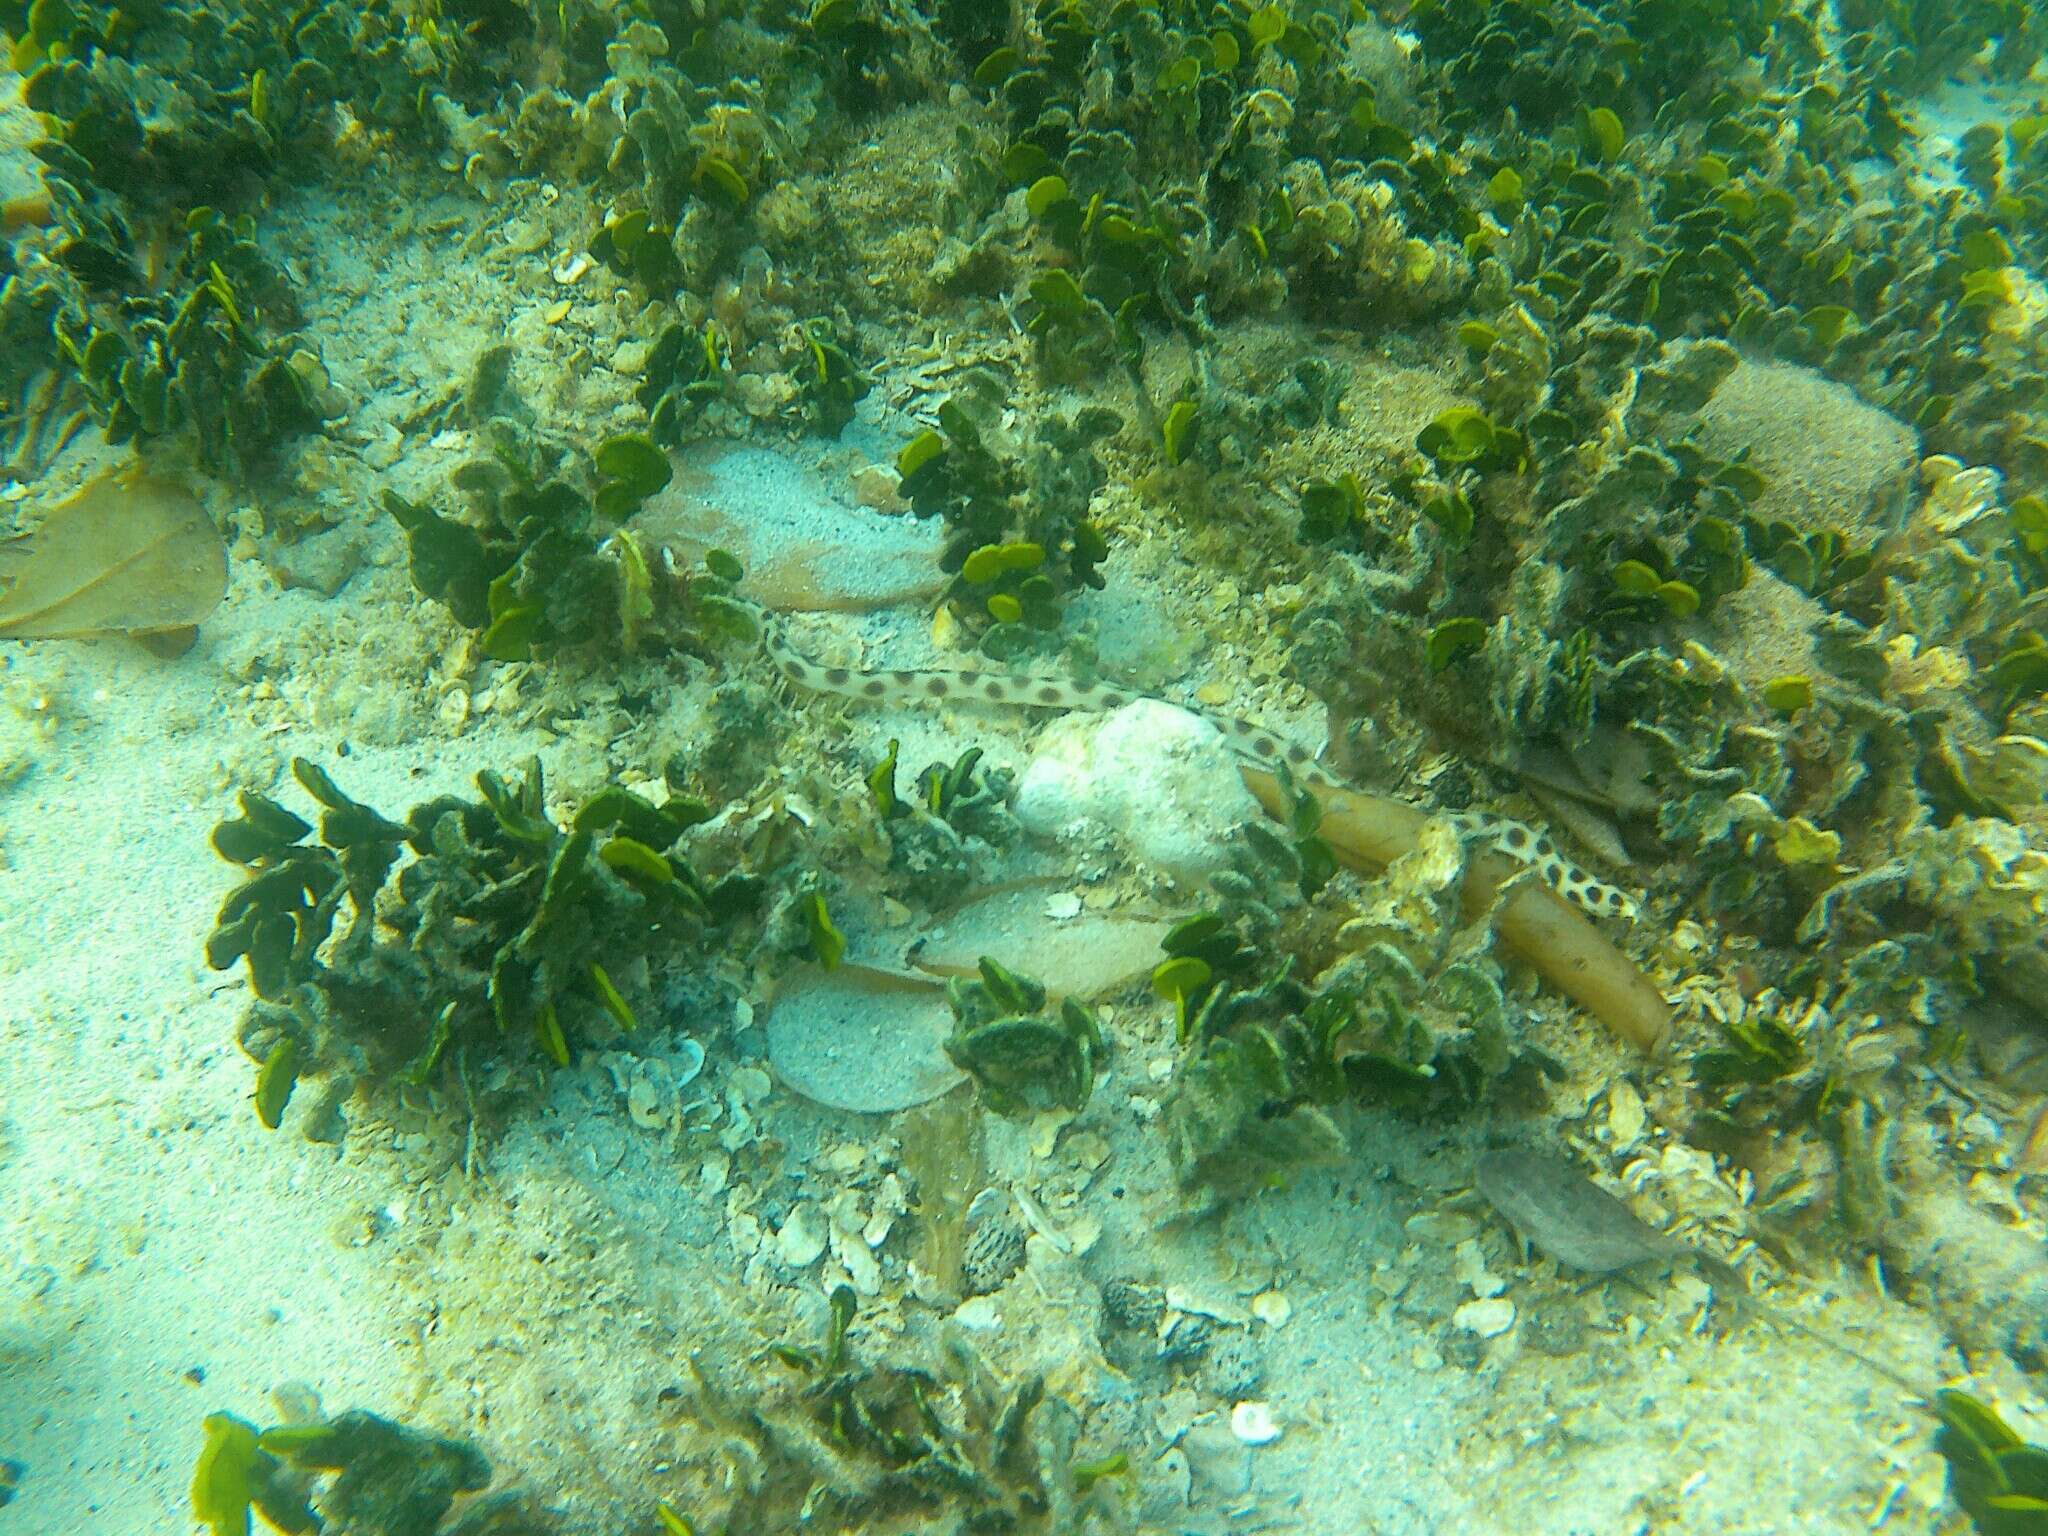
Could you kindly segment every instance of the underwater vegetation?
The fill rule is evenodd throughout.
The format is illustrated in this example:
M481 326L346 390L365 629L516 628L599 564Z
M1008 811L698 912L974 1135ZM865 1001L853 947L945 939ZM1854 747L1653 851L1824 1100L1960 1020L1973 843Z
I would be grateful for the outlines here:
M718 674L704 758L660 765L672 783L770 780L774 827L742 840L709 833L710 804L607 788L561 819L534 764L387 819L304 759L292 769L314 812L246 791L213 843L238 872L205 952L247 973L256 1114L332 1137L348 1099L424 1086L470 1102L635 1029L668 972L845 960L871 884L926 915L965 897L1018 842L1007 778L971 750L910 775L866 749L793 865L796 714L762 707L745 675L762 632L731 556L677 570L635 527L696 439L838 438L855 420L911 423L869 469L939 540L946 633L990 659L1093 667L1121 566L1231 578L1203 663L1313 698L1356 791L1247 775L1275 822L1246 831L1149 976L1154 1022L1173 1037L1158 1134L1185 1195L1244 1199L1344 1153L1347 1118L1388 1111L1466 1126L1524 1110L1562 1070L1526 1037L1524 963L1645 1056L1664 1129L1752 1179L1755 1235L1780 1257L1898 1252L1900 1131L1971 1054L1980 1009L2040 1025L2048 971L2048 114L1999 105L1939 164L1915 97L1959 69L2013 88L2048 51L2038 6L1753 0L1017 0L646 0L251 0L236 6L1 3L46 190L0 266L0 423L23 482L86 422L143 463L123 501L90 490L1 568L0 636L187 630L215 611L224 550L174 468L260 496L311 446L355 444L280 230L293 196L399 162L498 209L559 196L574 272L613 286L582 320L622 363L616 396L520 398L512 344L489 347L412 429L469 440L445 486L359 499L404 532L422 626L452 620L487 663L542 662L551 688L676 668ZM925 1367L851 1364L841 1319L827 1352L695 1368L677 1397L734 1469L715 1500L675 1502L665 1529L777 1529L817 1515L910 1520L955 1500L974 1529L1086 1529L1102 1471L1074 1459L1075 1412L954 1349ZM949 1055L990 1113L1104 1114L1120 1014L1063 997L1019 954L952 981ZM205 1521L447 1531L448 1498L380 1527L352 1501L359 1457L443 1464L449 1497L489 1477L447 1444L347 1416L308 1435L221 1420L210 1436ZM1643 901L1641 925L1600 928L1490 849L1448 838L1430 816L1528 799ZM1970 1398L1940 1400L1956 1502L1987 1531L2037 1516L2039 1455ZM1362 425L1394 362L1433 381L1431 403L1395 431ZM963 1213L927 1268L972 1293ZM108 585L94 560L155 549L168 575ZM2012 1319L1982 1332L2038 1370L2039 1323Z
M866 780L867 795L889 870L903 880L906 895L938 907L956 901L974 886L992 851L1015 842L1020 831L1007 808L1014 777L1008 770L983 767L981 749L968 747L952 763L934 762L922 769L908 798L898 792L900 743L892 739Z
M622 433L599 442L585 457L533 429L528 411L509 387L510 348L488 348L473 368L463 402L490 452L453 472L450 485L467 501L467 517L450 517L384 490L382 505L407 533L414 584L421 594L444 605L459 624L479 632L482 654L500 662L595 648L632 654L646 639L701 653L723 641L759 638L751 608L732 599L744 572L730 555L712 550L701 568L676 581L656 574L639 539L619 525L674 474L667 453L644 435Z
M2020 1536L2039 1529L2048 1518L2048 1449L2024 1442L1988 1405L1966 1393L1948 1389L1935 1394L1935 1410L1941 1425L1934 1442L1947 1464L1950 1494L1984 1536Z
M1099 409L1043 418L1026 460L1032 473L988 443L986 433L966 404L956 397L938 408L939 427L916 435L898 454L899 493L917 516L942 516L948 535L939 555L940 569L954 578L947 597L979 636L978 649L995 660L1009 660L1032 649L1034 631L1051 631L1060 625L1060 597L1079 588L1101 588L1105 582L1097 568L1110 552L1103 533L1087 516L1089 503L1107 479L1090 445L1122 427L1115 413Z
M224 903L205 951L216 970L244 963L254 996L237 1037L259 1067L254 1108L266 1127L278 1127L300 1077L326 1078L322 1107L308 1118L308 1134L332 1138L341 1104L352 1094L390 1085L459 1083L473 1094L478 1068L499 1057L569 1063L573 1040L634 1030L637 1014L626 993L644 989L648 962L707 953L730 923L760 905L763 881L737 868L708 877L696 870L684 839L710 808L681 797L660 806L615 785L590 798L566 829L549 821L538 760L512 780L481 772L476 799L444 797L418 805L398 824L345 795L322 769L300 758L292 775L321 808L318 830L270 797L243 790L237 816L215 827L214 849L249 873Z
M268 1528L294 1536L332 1531L337 1536L545 1536L560 1529L516 1489L467 1498L489 1487L494 1475L489 1460L469 1441L441 1437L356 1409L326 1419L317 1415L317 1403L305 1403L311 1416L263 1429L224 1411L208 1415L191 1485L192 1516L213 1536L247 1536L253 1510ZM459 1514L449 1515L459 1498L464 1499Z
M1015 974L990 957L983 956L977 978L953 977L946 987L956 1026L944 1045L948 1056L975 1080L985 1102L995 1112L1009 1114L1060 1108L1079 1112L1092 1094L1107 1047L1100 1026L1090 1010L1071 997L1062 997L1057 1008L1049 1010L1047 988L1038 981Z
M1227 906L1176 923L1161 942L1166 956L1151 974L1151 990L1173 1004L1178 1055L1163 1107L1172 1164L1184 1185L1228 1198L1284 1183L1300 1168L1339 1159L1347 1143L1331 1108L1349 1102L1375 1105L1407 1114L1469 1112L1504 1088L1517 1069L1542 1065L1521 1043L1497 968L1484 954L1414 957L1389 938L1362 944L1329 963L1277 948L1241 910L1231 915ZM1305 963L1317 973L1306 983L1294 974Z
M1007 1383L992 1372L960 1330L949 1330L935 1344L915 1346L899 1361L865 1363L849 1347L845 1334L857 1307L852 1290L842 1285L831 1294L828 1335L823 1351L789 1343L773 1347L768 1379L738 1383L692 1359L669 1409L701 1432L722 1487L705 1498L717 1518L663 1504L661 1517L668 1532L731 1533L789 1528L820 1516L857 1523L859 1529L892 1529L904 1520L939 1519L948 1528L997 1532L1110 1532L1130 1529L1116 1488L1127 1465L1121 1453L1084 1458L1079 1414L1035 1377Z

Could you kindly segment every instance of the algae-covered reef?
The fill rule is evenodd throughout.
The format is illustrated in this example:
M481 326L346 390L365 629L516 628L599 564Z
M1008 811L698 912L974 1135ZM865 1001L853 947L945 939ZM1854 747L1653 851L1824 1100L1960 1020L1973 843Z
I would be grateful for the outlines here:
M342 602L413 638L447 692L417 734L476 785L390 817L349 795L337 740L224 762L246 786L213 845L237 869L205 958L244 975L257 1117L328 1139L426 1103L485 1138L601 1063L709 1213L698 1243L753 1290L830 1305L831 1342L695 1369L659 1403L691 1476L718 1465L732 1519L799 1520L814 1497L871 1522L959 1503L958 1528L1031 1529L1162 1508L1155 1481L1112 1471L1137 1414L1095 1379L1043 1398L1025 1345L996 1379L954 1336L898 1364L882 1345L1032 1285L1096 1360L1216 1420L1252 1401L1256 1370L1199 1367L1161 1254L1344 1170L1365 1135L1420 1189L1446 1185L1426 1143L1562 1142L1713 1257L1782 1275L1858 1276L1939 1318L1955 1368L2040 1385L2048 1277L2038 1259L2048 1022L2048 23L2018 0L1936 6L1794 0L417 0L209 5L0 4L34 138L35 191L7 205L0 338L9 475L26 487L115 451L236 505L234 557L294 571L327 528L380 553ZM777 1159L818 1125L769 1132L754 1012L797 967L901 961L980 887L1057 881L1059 923L1142 902L1164 944L1077 996L1011 931L953 972L938 1070L975 1086L837 1164L869 1181L832 1194ZM913 642L1125 701L1155 692L1328 735L1313 786L1257 771L1203 779L1205 866L1143 871L1121 843L1028 836L1017 790L1027 715L988 709L934 748L862 709L1034 703L1001 678L968 698L872 651ZM881 596L861 585L862 538L826 500L740 559L720 450L806 459L904 537L914 572ZM1594 924L1439 813L1538 821L1615 891ZM982 1189L966 1123L1090 1165L1061 1195L1090 1255L1024 1186ZM394 341L361 333L412 246L420 290L464 322L389 368ZM1943 1421L1967 1512L2022 1438L1954 1403ZM1496 1306L1439 1330L1501 1369L1520 1339ZM823 662L798 661L766 609L816 609ZM507 760L475 738L484 703L541 737ZM838 1279L886 1318L848 1365ZM221 1421L214 1450L284 1476L252 1425ZM316 247L407 203L366 259ZM656 1104L648 1065L686 1015L693 1031ZM657 1509L653 1479L606 1491L607 1514ZM565 742L571 771L489 768Z

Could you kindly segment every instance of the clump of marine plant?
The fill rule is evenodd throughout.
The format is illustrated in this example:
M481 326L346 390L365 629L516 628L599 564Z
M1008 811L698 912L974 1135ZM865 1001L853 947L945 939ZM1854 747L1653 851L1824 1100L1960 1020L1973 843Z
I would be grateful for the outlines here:
M200 12L184 7L120 7L83 0L7 2L0 9L23 99L45 136L29 147L42 169L42 197L25 199L38 232L11 243L0 288L0 342L9 382L0 391L11 415L97 420L110 442L180 438L207 469L247 476L266 468L289 439L343 413L311 341L294 333L300 317L293 284L258 240L256 220L267 186L283 183L319 156L337 122L416 122L425 78L438 72L431 50L399 56L408 39L384 6L261 0Z
M467 1500L459 1516L449 1519L457 1498L481 1493L493 1481L491 1463L475 1445L354 1410L326 1419L307 1393L302 1416L264 1429L223 1411L208 1415L191 1485L192 1517L215 1536L244 1536L253 1510L268 1528L298 1536L512 1536L548 1536L559 1528L514 1488Z
M1045 985L1014 973L985 955L976 978L954 977L947 986L956 1026L944 1045L949 1057L974 1079L986 1104L999 1113L1018 1113L1061 1108L1078 1112L1089 1099L1107 1046L1091 1011L1069 996L1049 1011Z
M1989 1405L1968 1393L1946 1389L1935 1394L1935 1409L1940 1425L1933 1444L1946 1463L1949 1493L1983 1536L2025 1536L2039 1529L2048 1509L2048 1447L2027 1442Z
M473 1087L473 1073L487 1061L568 1063L575 1042L632 1030L650 962L701 957L759 896L759 881L734 869L709 877L694 867L686 834L711 814L702 802L677 797L660 806L616 785L598 792L563 827L550 820L537 758L515 780L480 772L475 799L441 796L415 807L401 824L350 798L316 765L298 758L292 774L320 808L318 830L274 799L244 790L239 815L216 826L212 846L247 874L223 905L205 953L216 970L244 962L254 998L237 1031L242 1047L259 1065L254 1107L265 1126L279 1125L300 1077L323 1078L322 1107L307 1117L307 1134L334 1135L334 1115L349 1094L400 1085Z
M715 1483L684 1513L669 1502L660 1511L667 1532L790 1530L821 1516L846 1529L913 1529L922 1519L939 1518L946 1529L1052 1536L1082 1536L1130 1529L1116 1486L1129 1465L1121 1452L1084 1457L1082 1417L1035 1376L1007 1383L994 1374L960 1333L950 1331L936 1350L900 1342L895 1359L865 1360L848 1336L857 1306L850 1286L833 1291L825 1344L783 1343L771 1347L772 1364L748 1366L743 1380L693 1358L677 1405L716 1462Z
M898 741L891 739L885 754L866 778L867 795L890 869L913 883L917 898L937 908L964 896L993 850L1014 840L1018 828L1006 805L1014 777L1008 770L983 768L980 748L967 748L952 763L932 762L919 774L909 795L898 792Z
M381 503L408 535L412 580L422 595L443 604L458 623L480 633L480 648L490 659L512 661L613 644L629 652L647 640L697 652L726 640L752 641L758 635L751 609L732 598L743 571L731 556L714 550L697 570L658 577L645 549L625 523L646 499L666 486L674 474L666 451L644 434L614 434L584 456L532 428L529 411L509 384L512 350L501 345L479 355L460 401L489 453L457 468L450 482L467 504L466 515L451 516L384 490Z
M953 578L947 598L955 613L976 633L982 653L1001 660L1024 654L1061 625L1063 600L1075 590L1105 585L1097 567L1108 554L1106 539L1088 515L1090 498L1107 480L1092 445L1121 426L1114 413L1096 408L1041 421L1035 439L1020 455L1005 448L961 399L939 407L940 428L920 433L899 454L900 492L918 517L941 516L948 531L940 556L940 569Z
M1413 1114L1463 1114L1512 1085L1525 1068L1544 1069L1543 1058L1518 1038L1497 965L1461 931L1444 927L1449 912L1404 920L1399 902L1382 902L1340 927L1342 908L1321 897L1334 877L1315 799L1299 796L1288 835L1259 823L1243 829L1210 887L1214 905L1169 929L1150 982L1154 994L1173 1006L1177 1057L1162 1116L1173 1164L1184 1187L1228 1198L1284 1183L1301 1168L1335 1160L1346 1146L1338 1112L1345 1103L1373 1103Z

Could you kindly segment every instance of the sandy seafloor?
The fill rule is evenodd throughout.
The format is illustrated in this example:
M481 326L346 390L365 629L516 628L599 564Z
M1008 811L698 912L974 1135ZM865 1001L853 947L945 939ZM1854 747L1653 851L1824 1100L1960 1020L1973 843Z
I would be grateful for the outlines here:
M359 1108L340 1147L263 1131L249 1108L253 1070L232 1039L246 985L205 967L200 948L234 874L206 845L240 785L299 799L282 770L302 753L389 815L539 752L561 797L658 766L708 682L701 669L549 682L476 665L448 618L410 590L399 529L373 511L377 486L433 490L475 447L460 428L401 434L394 424L458 385L467 358L502 337L521 348L515 384L558 419L631 425L630 379L606 367L623 328L602 270L566 291L548 273L587 211L486 205L453 181L432 201L367 181L307 195L266 221L317 306L307 322L352 410L327 439L308 439L275 498L204 484L201 495L238 541L229 596L190 654L167 663L121 642L0 648L0 1454L27 1468L0 1533L184 1532L201 1416L221 1408L267 1423L272 1392L302 1382L331 1410L357 1406L477 1440L501 1471L558 1503L569 1531L647 1531L674 1434L653 1407L689 1352L744 1362L764 1347L735 1298L751 1286L815 1317L827 1272L739 1254L702 1143L636 1125L606 1065L586 1055L472 1144L427 1120L400 1127ZM1058 1190L1054 1220L1097 1236L1084 1254L1035 1240L1024 1273L974 1309L975 1337L997 1365L1053 1365L1139 1465L1142 1502L1156 1531L1478 1533L1933 1531L1953 1523L1927 1421L1892 1383L1811 1340L1717 1308L1684 1276L1591 1286L1520 1258L1503 1226L1464 1191L1481 1126L1350 1115L1351 1160L1187 1230L1158 1225L1157 1150L1129 1106L1160 1051L1160 1006L1130 993L1108 1013L1123 1047L1083 1117L1058 1140L991 1124L989 1166L1026 1190ZM1135 1272L1237 1317L1260 1295L1285 1297L1284 1322L1249 1324L1279 1440L1249 1449L1230 1437L1219 1397L1179 1381L1142 1399L1094 1352L1094 1286ZM818 1109L776 1085L751 1109L787 1149L752 1194L765 1224L850 1182L868 1196L894 1157L891 1120ZM1775 1287L1774 1303L1931 1387L1959 1370L1935 1323L1847 1265ZM1038 725L1018 718L869 712L792 699L789 713L869 755L899 734L907 769L974 743L1015 759ZM1574 1070L1555 1103L1585 1145L1612 1141L1611 1076L1654 1077L1557 1000L1521 985L1528 1030ZM1214 584L1177 573L1174 555L1119 548L1095 618L1106 635L1200 631ZM334 598L279 583L264 527L328 518L362 563ZM890 457L911 426L878 387L844 448L788 447L842 493L858 466ZM759 1061L758 1033L711 1016L660 1021L646 1049L660 1055L687 1032L708 1047L707 1088ZM1406 403L1372 393L1400 370L1365 352L1355 396L1398 435L1438 410L1447 382L1422 378ZM1483 1340L1451 1321L1490 1274L1518 1309L1518 1328ZM28 493L53 494L119 458L86 432ZM551 243L527 255L464 236L518 213L544 217ZM877 651L922 660L926 609L868 620ZM898 1325L901 1255L884 1242L885 1295L855 1334L872 1345ZM1244 658L1199 645L1181 683L1243 682ZM1583 1334L1562 1356L1531 1347L1529 1320L1541 1314ZM2010 1374L2000 1385L2019 1418L2040 1406ZM575 307L558 326L541 312L565 295Z

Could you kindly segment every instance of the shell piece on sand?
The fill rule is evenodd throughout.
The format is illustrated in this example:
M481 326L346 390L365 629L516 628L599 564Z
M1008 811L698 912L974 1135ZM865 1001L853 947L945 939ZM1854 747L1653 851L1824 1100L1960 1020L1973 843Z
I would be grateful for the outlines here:
M1171 926L1167 921L1087 914L1064 920L1048 915L1048 889L1036 885L995 892L960 910L926 935L914 949L909 963L935 976L974 975L981 956L1031 956L1031 973L1058 994L1092 999L1150 971L1160 960L1159 944Z
M867 610L936 595L949 580L936 564L943 530L937 521L885 515L840 499L818 471L783 452L741 445L696 463L644 504L634 521L636 532L693 559L716 547L735 554L747 569L746 594L778 610Z
M1646 1225L1622 1202L1596 1185L1570 1160L1537 1150L1516 1148L1485 1152L1477 1163L1477 1185L1483 1197L1511 1224L1524 1241L1564 1265L1589 1274L1607 1274L1653 1259L1669 1259L1686 1251L1679 1244Z
M130 468L94 479L51 510L43 526L14 548L0 569L0 635L9 638L79 638L122 633L145 634L192 628L210 616L227 587L227 557L220 535L199 501L183 485Z
M779 1077L798 1094L829 1107L867 1113L890 1113L934 1099L960 1082L964 1075L945 1054L943 1044L954 1024L943 989L936 984L848 964L829 972L809 966L785 978L770 1006L765 1027L770 1062Z
M1230 1422L1232 1431L1238 1440L1247 1446L1263 1446L1278 1440L1283 1432L1268 1403L1254 1400L1236 1402L1231 1411Z

